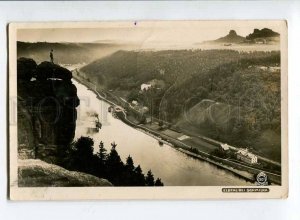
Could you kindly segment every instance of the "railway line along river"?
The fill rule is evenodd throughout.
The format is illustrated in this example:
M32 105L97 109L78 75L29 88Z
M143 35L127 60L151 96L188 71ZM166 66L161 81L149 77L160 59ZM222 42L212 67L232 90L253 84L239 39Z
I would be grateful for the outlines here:
M139 164L145 174L150 168L156 178L160 177L166 186L237 186L252 185L254 184L243 179L226 170L221 169L210 163L197 159L195 159L165 144L161 146L156 139L139 130L131 127L120 120L115 118L108 112L109 104L97 98L96 94L84 85L74 80L73 81L77 88L77 93L80 100L80 106L77 107L78 115L76 123L76 128L75 139L84 136L88 136L94 139L94 151L97 152L100 141L103 141L105 147L109 152L112 141L117 144L117 150L123 161L130 155L133 159L136 166ZM98 115L99 119L102 124L102 128L97 131L95 127L95 115Z

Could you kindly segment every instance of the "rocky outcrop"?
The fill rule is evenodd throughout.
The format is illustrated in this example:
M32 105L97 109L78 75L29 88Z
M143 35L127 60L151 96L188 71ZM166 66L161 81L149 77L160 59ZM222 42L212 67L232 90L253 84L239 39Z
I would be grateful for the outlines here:
M245 39L244 37L237 35L237 34L235 30L230 30L229 34L224 37L222 37L214 41L214 42L219 43L240 43L244 41Z
M65 187L70 186L74 187L87 186L113 186L110 182L105 179L103 179L87 174L79 172L69 171L63 168L56 165L50 164L40 160L29 159L25 160L18 160L19 167L18 168L18 186L21 187Z
M72 73L67 69L49 62L45 61L44 61L37 66L36 71L36 79L40 81L44 81L50 79L61 79L65 81L70 81L72 78Z
M258 29L254 29L253 33L252 33L247 36L246 37L247 40L254 40L258 38L268 39L269 38L276 38L280 36L280 34L271 30L272 29L264 28L260 30Z
M245 38L237 34L235 30L230 30L229 34L223 37L216 39L217 40L206 41L203 43L212 44L218 44L222 43L221 44L225 43L227 44L238 43L242 43L245 39Z
M253 43L264 43L262 44L271 43L275 43L279 41L280 34L271 30L272 29L264 28L260 30L258 29L254 29L253 33L251 33L245 37L238 35L235 30L230 30L229 34L223 37L221 37L215 40L208 41L202 42L205 44L229 44L229 45L233 44L248 43L252 44Z
M30 59L22 57L23 58L19 58L17 62L18 76L18 80L25 81L30 81L31 79L34 75L35 71L37 67L37 66L36 62L32 59Z
M17 64L17 79L18 100L17 104L18 116L18 187L39 187L92 186L113 186L109 181L87 174L79 172L67 170L57 165L62 165L66 155L68 147L73 140L75 133L77 113L76 108L79 104L79 100L76 87L72 82L72 73L68 70L58 65L48 62L42 62L38 66L34 60L26 58L19 58Z
M72 82L72 73L68 70L58 65L48 62L43 62L37 66L34 60L25 58L19 58L17 63L18 93L18 131L19 155L23 158L38 158L51 163L56 163L60 155L64 153L64 148L74 139L77 114L76 108L79 104L79 100L77 96L77 90L75 86Z

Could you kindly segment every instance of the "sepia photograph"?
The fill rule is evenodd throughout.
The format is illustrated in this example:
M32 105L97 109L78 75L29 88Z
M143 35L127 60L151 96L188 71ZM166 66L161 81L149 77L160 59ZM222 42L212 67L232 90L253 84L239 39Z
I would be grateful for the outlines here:
M188 199L259 198L286 198L288 193L287 94L287 23L283 20L189 20L183 21L132 21L29 23L9 23L9 108L9 177L10 199L17 200L112 199Z

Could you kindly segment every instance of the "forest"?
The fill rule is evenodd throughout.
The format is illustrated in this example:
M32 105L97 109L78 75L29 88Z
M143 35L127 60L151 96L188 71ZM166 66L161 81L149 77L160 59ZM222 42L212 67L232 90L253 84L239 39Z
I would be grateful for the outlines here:
M135 166L133 159L130 155L127 158L125 164L121 159L116 149L117 145L116 143L111 143L111 148L109 153L102 142L99 143L99 148L98 152L94 155L94 142L92 138L82 136L75 141L69 146L67 150L62 151L60 157L59 165L69 170L73 171L77 171L86 173L102 178L109 180L114 186L163 186L164 184L160 178L155 179L153 174L151 170L148 171L146 175L144 175L140 165Z
M239 146L251 147L262 153L268 153L273 159L280 160L280 51L265 52L261 51L245 52L230 50L200 50L134 51L119 51L111 55L93 62L81 69L85 77L94 82L101 88L108 90L125 98L129 101L136 100L142 105L149 107L153 116L170 123L175 127L182 129L192 130L212 138ZM146 92L140 92L141 83L152 83L154 79L164 82L159 85L153 85L152 89ZM215 104L212 109L209 105L204 108L202 104L204 100L209 100ZM202 113L209 111L209 117Z

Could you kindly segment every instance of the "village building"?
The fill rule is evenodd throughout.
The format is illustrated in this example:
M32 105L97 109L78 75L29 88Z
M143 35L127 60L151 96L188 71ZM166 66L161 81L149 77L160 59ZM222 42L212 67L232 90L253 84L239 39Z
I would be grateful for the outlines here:
M150 84L142 84L141 87L141 91L146 91L151 88L152 85Z
M253 40L255 41L254 42L257 44L267 44L267 40L263 38L257 38Z
M191 136L183 135L177 138L177 139L181 141L191 138L189 137Z
M131 103L135 106L138 105L138 102L135 100L134 99Z
M143 113L147 113L149 110L149 108L145 106L143 107L142 108L141 112Z
M151 117L146 117L146 123L151 123L152 122Z
M277 66L273 67L269 67L269 70L272 72L280 72L281 68L279 67L275 67Z
M264 70L264 71L268 70L268 67L266 66L260 66L258 67L260 70Z
M237 159L250 164L254 164L257 163L257 156L249 152L248 149L241 149L239 150L238 150L236 154L237 158Z
M141 91L146 91L150 89L150 88L153 89L161 89L165 87L165 82L163 80L153 79L152 80L146 83L141 84Z
M222 150L224 151L228 151L230 148L228 144L220 144Z

